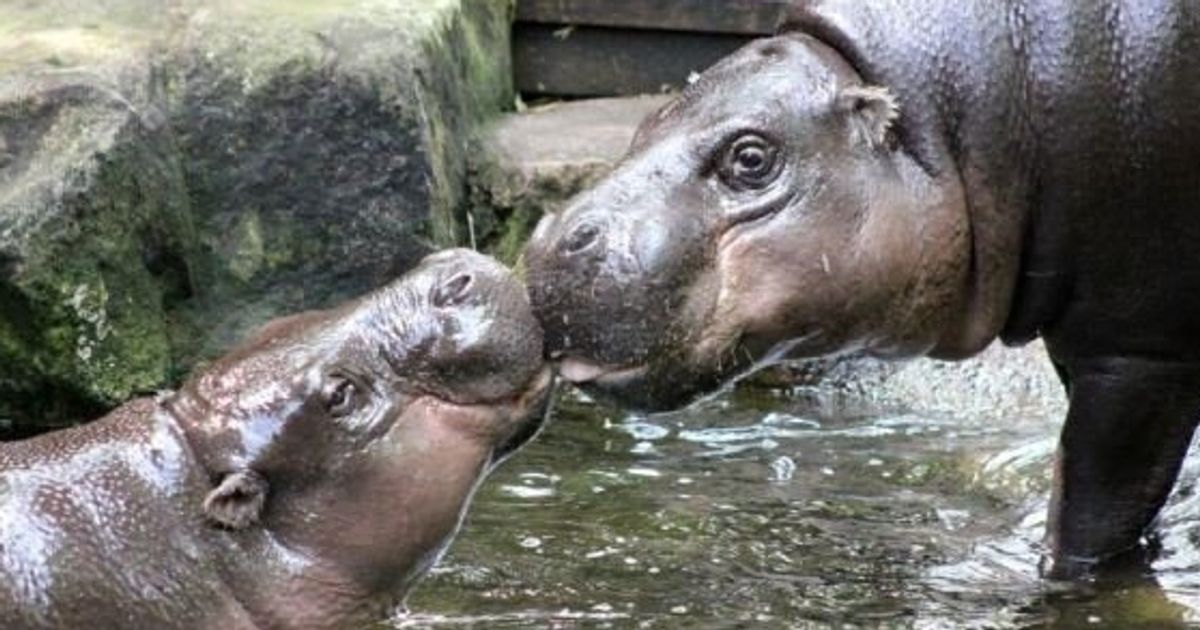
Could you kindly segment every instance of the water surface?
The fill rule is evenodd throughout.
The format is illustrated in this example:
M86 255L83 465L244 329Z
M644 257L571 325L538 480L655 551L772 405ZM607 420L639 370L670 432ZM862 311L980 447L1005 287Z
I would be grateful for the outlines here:
M408 601L413 614L399 622L400 627L551 628L895 627L900 628L1170 628L1200 624L1200 500L1191 498L1200 470L1200 457L1193 457L1163 522L1163 548L1152 576L1134 575L1104 586L1062 586L1037 579L1037 569L1051 461L1063 402L1054 382L992 366L945 368L931 363L855 386L775 388L745 386L682 412L647 417L626 413L571 395L559 405L553 425L485 484L452 551Z

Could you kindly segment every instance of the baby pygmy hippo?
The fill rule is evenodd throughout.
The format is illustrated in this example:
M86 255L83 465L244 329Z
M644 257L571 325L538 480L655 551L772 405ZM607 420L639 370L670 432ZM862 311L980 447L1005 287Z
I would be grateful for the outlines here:
M521 285L499 263L466 250L434 254L407 276L367 296L334 309L304 313L271 322L241 346L193 376L179 391L130 402L94 423L0 446L0 628L235 628L358 627L387 617L422 573L438 559L458 527L474 489L486 474L536 433L546 411L553 377L542 361L542 335Z

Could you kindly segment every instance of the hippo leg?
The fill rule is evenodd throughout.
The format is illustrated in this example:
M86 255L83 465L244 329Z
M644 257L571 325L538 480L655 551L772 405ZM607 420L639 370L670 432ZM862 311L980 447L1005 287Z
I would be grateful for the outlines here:
M1059 443L1047 533L1052 563L1047 577L1066 580L1085 576L1099 564L1137 547L1171 491L1200 416L1200 365L1128 359L1068 361L1058 365L1069 395L1069 410Z

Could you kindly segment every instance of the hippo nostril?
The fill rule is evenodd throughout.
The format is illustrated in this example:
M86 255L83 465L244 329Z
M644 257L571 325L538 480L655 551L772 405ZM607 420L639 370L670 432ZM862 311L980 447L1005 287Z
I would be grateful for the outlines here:
M434 293L433 302L436 307L443 308L459 305L467 298L473 285L473 276L466 272L457 274L439 287Z
M539 221L529 239L532 243L542 240L549 232L552 227L557 221L559 215L555 213L546 213Z
M567 238L563 244L563 248L566 254L570 255L577 254L587 249L596 242L601 230L595 224L587 223L576 228Z

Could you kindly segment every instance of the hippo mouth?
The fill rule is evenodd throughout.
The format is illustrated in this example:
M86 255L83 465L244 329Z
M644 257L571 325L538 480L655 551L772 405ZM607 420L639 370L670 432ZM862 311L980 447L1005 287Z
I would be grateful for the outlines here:
M565 379L573 384L582 386L593 385L603 388L617 388L630 383L646 375L649 369L649 365L645 364L630 366L617 366L605 365L577 358L563 358L559 364L559 374Z
M680 408L720 389L723 384L731 380L731 373L744 370L744 366L731 360L715 369L707 369L706 365L684 361L674 358L631 365L607 365L575 357L563 357L556 364L563 379L580 388L589 395L627 409L650 413L666 412Z
M498 464L506 459L539 434L548 419L554 383L554 372L547 366L535 376L528 387L511 402L512 416L520 420L514 432L493 451L492 462Z
M646 397L651 389L662 380L661 375L656 374L654 365L650 363L631 365L607 365L575 357L567 357L560 360L557 364L558 371L562 378L590 395L617 404L643 410L658 410L663 406L656 402L657 396Z

